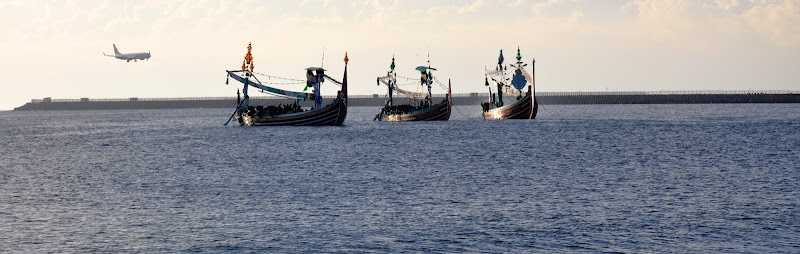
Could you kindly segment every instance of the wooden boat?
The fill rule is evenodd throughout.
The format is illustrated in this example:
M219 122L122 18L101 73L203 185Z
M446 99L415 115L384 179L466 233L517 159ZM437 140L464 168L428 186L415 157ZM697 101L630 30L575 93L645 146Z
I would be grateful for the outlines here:
M448 91L446 97L438 104L432 105L432 98L431 88L435 78L431 72L437 69L430 67L430 60L428 66L420 66L415 69L420 72L422 77L419 84L427 87L427 93L415 92L399 88L397 82L397 75L395 71L395 60L393 56L389 71L386 76L376 78L378 85L382 83L388 87L388 91L386 104L375 117L374 120L385 121L445 121L449 120L452 106L451 85L448 79ZM414 102L398 105L394 104L394 93L405 95ZM415 80L410 78L404 78L408 80Z
M485 119L495 120L504 119L534 119L538 110L538 105L535 100L535 98L532 94L530 86L529 85L529 90L525 96L509 105L487 110L482 114Z
M427 108L411 111L407 113L395 114L390 114L385 116L385 121L448 121L451 113L452 101L450 96L450 92L448 92L448 96L440 103Z
M306 87L313 87L312 93L290 91L268 86L257 78L257 74L267 76L272 80L291 81L287 83L300 83L304 81L266 75L253 72L254 67L251 52L252 46L248 44L248 51L245 57L241 70L227 70L228 77L244 84L243 92L244 98L240 100L237 93L238 106L225 124L226 125L235 117L242 126L342 126L347 114L347 64L349 60L346 53L344 60L345 66L343 81L340 82L326 75L323 68L314 67L306 68ZM249 96L247 91L251 88L258 89L262 92L281 97L292 98L297 101L291 105L265 106L255 106L249 105ZM319 91L324 80L340 85L341 89L332 103L322 106L323 101ZM300 100L314 99L314 106L308 110L299 105Z
M509 78L506 78L506 72L509 68L503 64L503 55L501 49L498 61L498 67L494 70L486 70L485 86L489 86L490 82L496 85L497 92L493 94L490 88L490 101L482 103L483 111L482 116L486 119L492 120L507 119L535 119L538 109L538 105L535 94L535 76L528 74L524 68L526 65L521 60L521 54L518 47L517 56L517 64L511 64L512 77L510 80L512 85L508 85ZM516 101L504 106L503 99L504 92L509 95L516 96ZM523 97L522 92L527 82L531 83L527 88L527 92ZM535 73L535 67L532 66ZM535 58L533 63L535 66Z

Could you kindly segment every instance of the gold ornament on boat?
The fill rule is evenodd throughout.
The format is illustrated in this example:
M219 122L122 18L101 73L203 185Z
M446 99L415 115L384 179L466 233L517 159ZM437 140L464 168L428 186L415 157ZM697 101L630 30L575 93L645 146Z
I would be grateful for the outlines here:
M245 56L244 57L242 68L243 71L247 70L247 66L249 65L250 69L250 71L253 71L254 67L252 63L253 57L251 52L252 48L252 45L249 43L247 47L248 50Z

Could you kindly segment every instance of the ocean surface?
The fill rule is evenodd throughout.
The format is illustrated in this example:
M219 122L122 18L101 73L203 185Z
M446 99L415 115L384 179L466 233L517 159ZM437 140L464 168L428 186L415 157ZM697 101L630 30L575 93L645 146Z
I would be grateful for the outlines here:
M703 105L543 105L536 120L486 121L478 119L480 107L456 106L450 122L410 123L372 122L377 107L351 107L344 127L222 127L233 109L28 112L0 112L0 252L314 252L359 253L363 252L642 253L800 253L800 104L712 104Z

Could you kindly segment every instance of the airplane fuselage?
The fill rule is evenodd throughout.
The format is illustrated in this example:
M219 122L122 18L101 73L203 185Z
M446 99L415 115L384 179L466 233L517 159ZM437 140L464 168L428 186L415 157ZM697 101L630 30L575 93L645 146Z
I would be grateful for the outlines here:
M119 52L114 44L112 44L114 51L114 55L108 55L104 53L103 53L105 56L114 57L121 60L125 60L129 63L132 59L135 63L138 60L148 60L151 56L152 55L148 52L132 53L121 53Z
M134 53L118 54L113 56L117 59L124 60L130 62L131 60L135 61L140 60L146 60L150 58L151 56L150 54L146 52L141 52L143 53Z

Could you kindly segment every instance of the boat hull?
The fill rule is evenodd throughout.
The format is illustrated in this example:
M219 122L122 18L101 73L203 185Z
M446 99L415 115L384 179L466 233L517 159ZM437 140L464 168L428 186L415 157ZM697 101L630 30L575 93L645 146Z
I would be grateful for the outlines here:
M420 111L406 114L390 114L385 117L385 121L397 122L398 121L448 121L451 113L452 102L445 98L442 102L431 107Z
M332 103L324 107L318 109L297 113L263 117L254 117L243 113L240 117L241 125L246 126L342 126L346 117L347 111L347 107L346 98L340 93L336 100Z
M538 104L529 87L529 90L525 97L509 105L497 108L491 109L481 115L485 118L483 119L491 120L514 119L535 119L538 109Z

